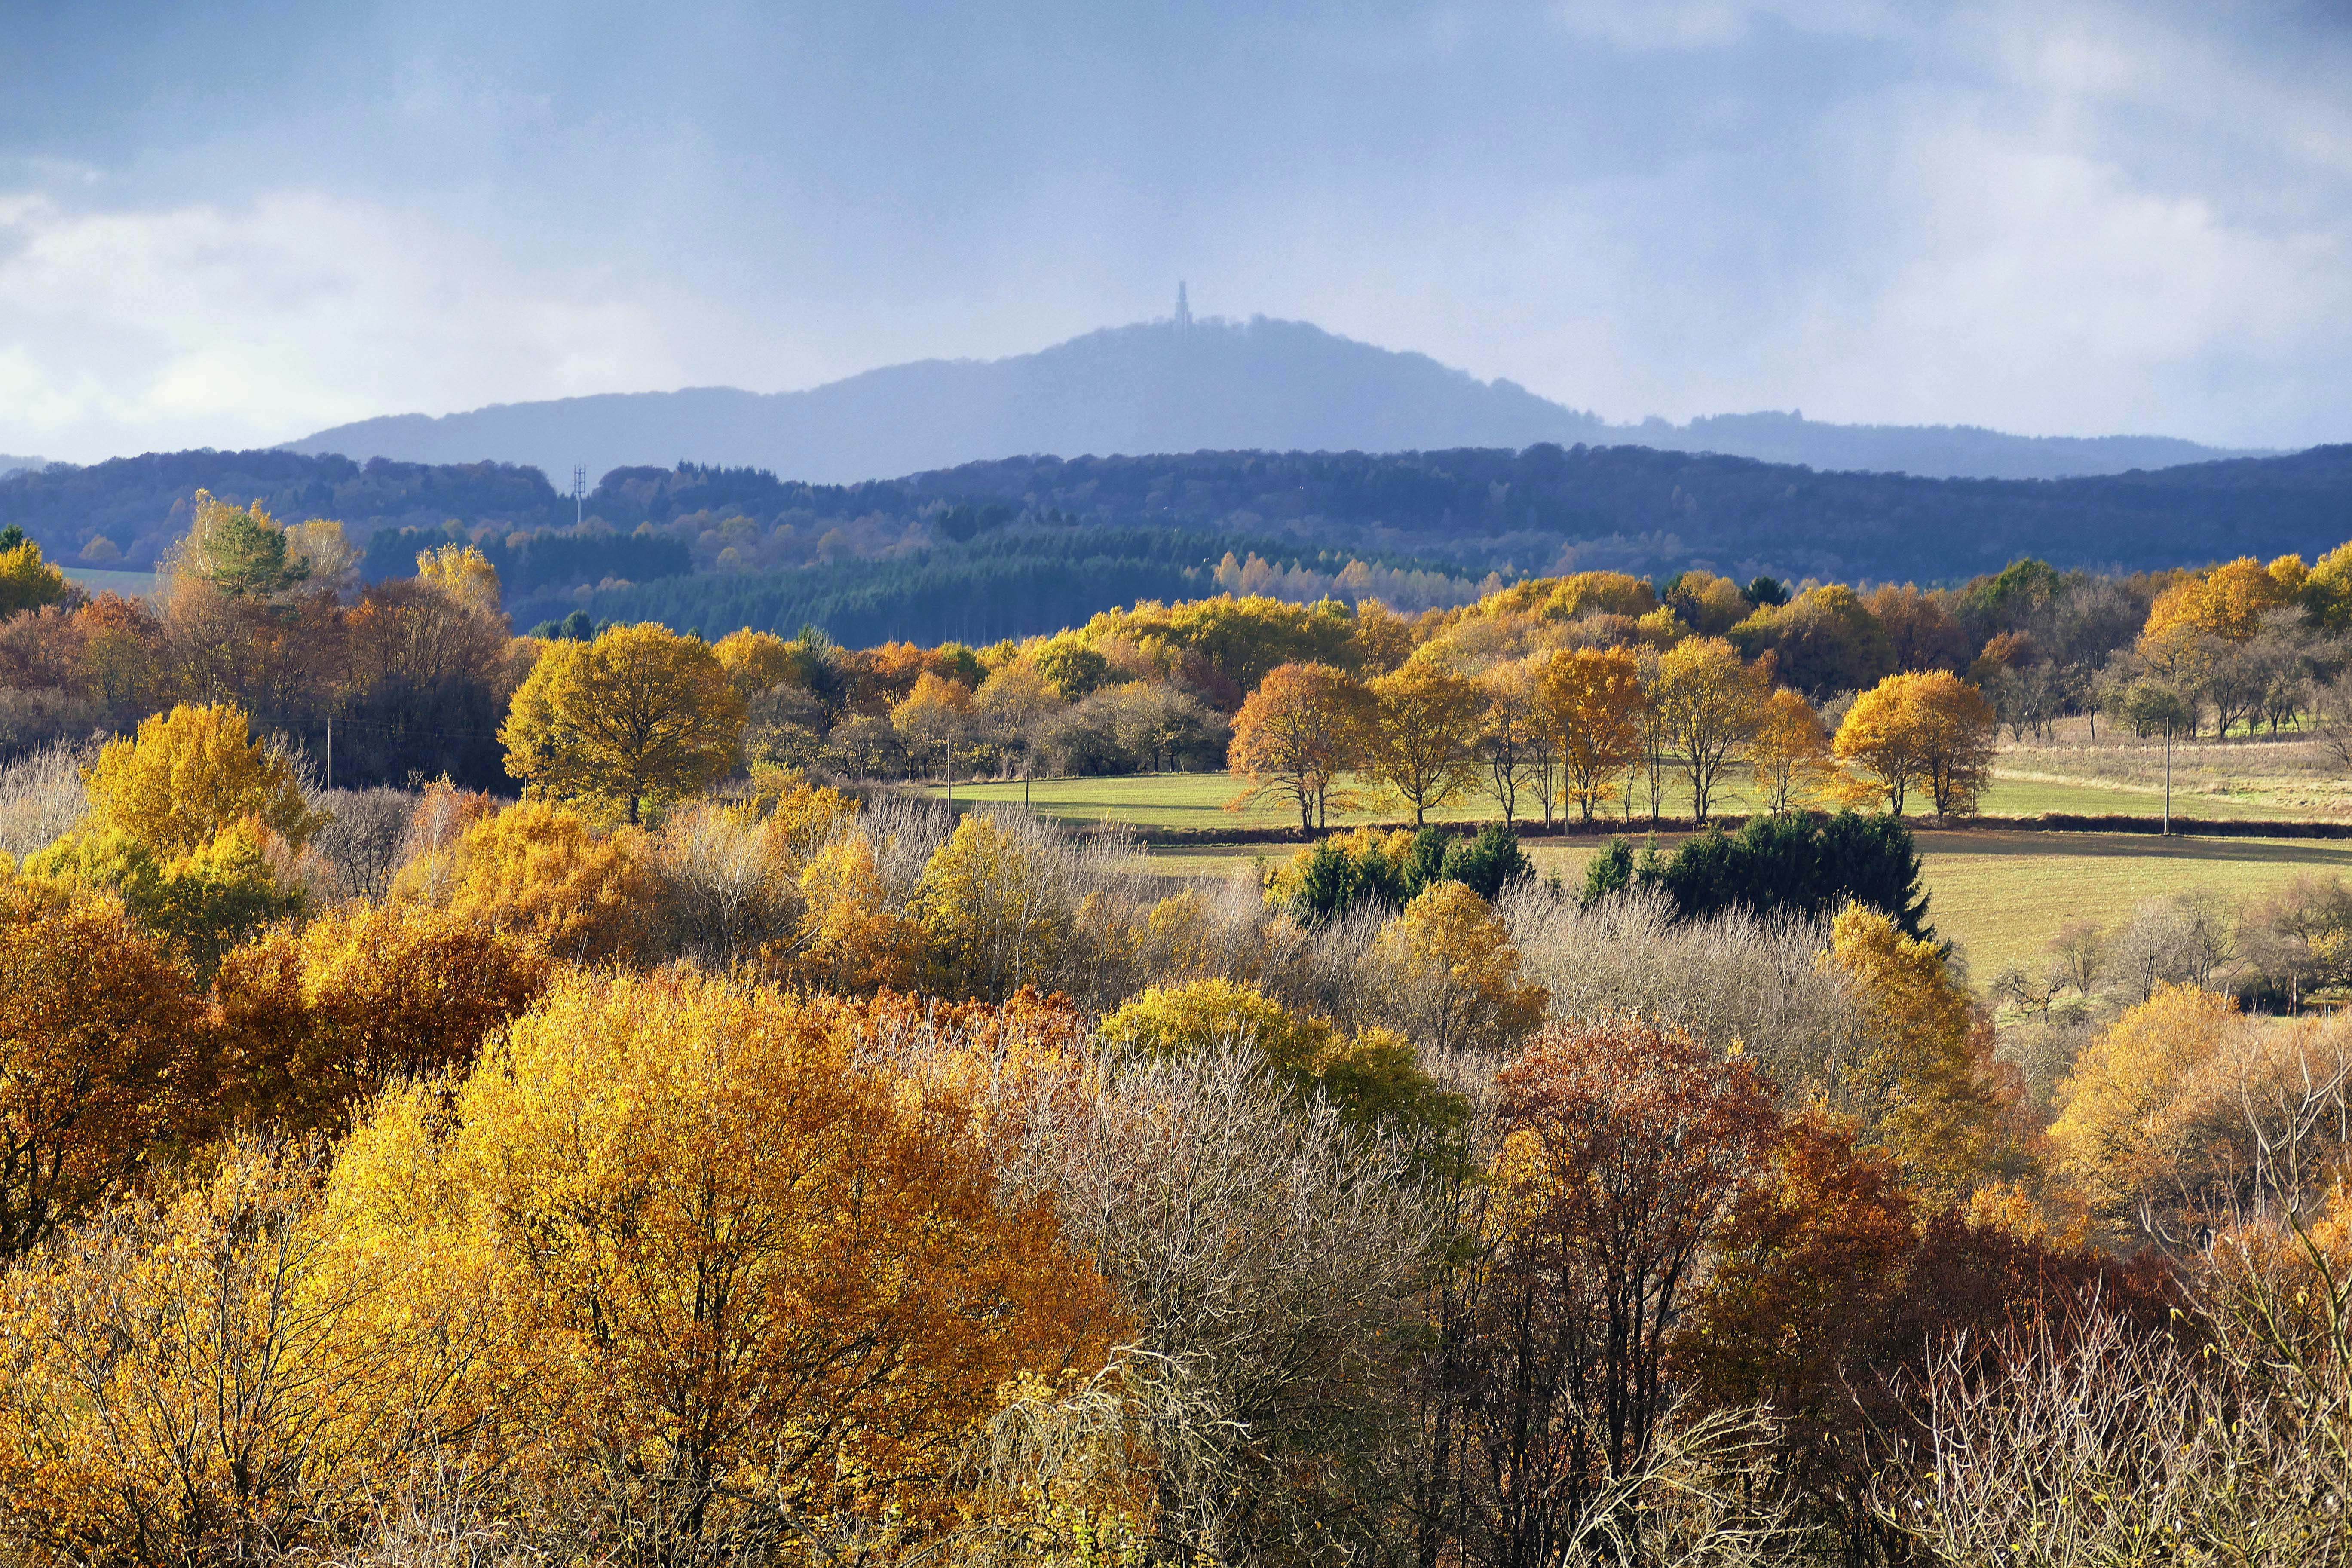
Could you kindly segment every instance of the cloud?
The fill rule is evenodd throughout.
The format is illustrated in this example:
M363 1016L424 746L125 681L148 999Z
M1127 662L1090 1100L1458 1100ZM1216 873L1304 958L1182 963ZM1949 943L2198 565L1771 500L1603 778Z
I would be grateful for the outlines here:
M681 374L675 337L712 333L716 311L655 281L618 278L591 268L530 268L428 215L313 193L271 194L234 209L199 204L163 210L76 210L39 193L0 196L0 447L77 458L182 445L263 445L387 409L444 410L506 401L677 384Z

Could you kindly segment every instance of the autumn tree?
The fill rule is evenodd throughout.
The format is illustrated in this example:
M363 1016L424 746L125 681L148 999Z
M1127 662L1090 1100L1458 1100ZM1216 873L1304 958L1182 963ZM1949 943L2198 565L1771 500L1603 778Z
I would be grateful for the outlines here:
M1691 789L1694 818L1705 822L1724 773L1754 733L1768 689L1760 672L1745 663L1728 641L1712 637L1688 639L1661 655L1653 701L1677 761Z
M919 676L908 696L891 709L891 722L919 765L926 769L935 761L952 769L952 756L944 755L968 730L973 694L969 687L928 671Z
M307 891L289 864L285 845L249 818L235 822L194 850L163 856L120 828L68 834L25 863L27 879L110 892L141 928L163 939L170 952L202 979L209 979L223 955L248 935L275 921L300 912L308 902Z
M1361 689L1340 671L1328 665L1290 663L1271 669L1244 704L1234 721L1228 768L1248 782L1248 787L1229 805L1230 810L1264 798L1286 799L1298 806L1302 833L1323 822L1336 784L1355 761L1359 742L1357 712L1362 701Z
M1302 1097L1325 1096L1353 1123L1416 1132L1450 1125L1460 1120L1460 1105L1419 1067L1411 1042L1385 1029L1373 1027L1349 1035L1327 1018L1294 1013L1250 984L1213 978L1150 988L1101 1020L1099 1037L1115 1047L1179 1055L1217 1051L1254 1051L1278 1079Z
M868 994L880 990L904 990L912 984L923 948L924 929L917 913L896 903L883 878L874 846L862 830L835 837L813 855L799 879L803 908L795 940L794 971L825 991L841 995Z
M257 502L245 509L217 500L201 489L195 492L191 531L176 544L162 570L176 585L182 581L198 584L231 599L267 599L298 586L310 575L310 564L293 545L286 528Z
M1948 671L1891 675L1857 700L1842 723L1833 746L1837 757L1861 769L1874 783L1893 813L1900 816L1909 792L1916 787L1929 793L1938 816L1968 816L1989 782L1998 722L1992 709L1977 689Z
M1477 679L1486 700L1486 713L1478 742L1493 794L1507 827L1515 819L1520 789L1532 781L1538 784L1543 818L1548 825L1552 817L1551 770L1542 764L1549 761L1550 748L1543 732L1537 680L1526 666L1514 662L1497 663Z
M477 546L450 544L417 553L416 581L437 591L466 610L484 617L499 616L501 609L501 589L496 569Z
M1552 743L1559 748L1570 795L1577 802L1582 821L1591 821L1603 789L1642 756L1644 748L1641 717L1649 705L1642 687L1639 664L1633 654L1624 649L1576 649L1555 651L1543 666L1538 685L1541 712Z
M718 658L699 637L679 637L656 624L612 627L591 643L549 643L517 693L500 735L511 775L558 798L590 797L620 805L634 825L646 808L691 795L724 775L735 760L744 709Z
M955 993L1001 1002L1024 985L1053 982L1073 937L1069 910L1054 858L1035 854L1017 828L992 815L978 812L962 817L950 839L925 864L917 905L940 983Z
M2085 1047L2057 1094L2060 1114L2049 1131L2058 1168L2087 1197L2095 1213L2120 1234L2173 1232L2178 1222L2205 1223L2222 1215L2303 1203L2343 1158L2345 1102L2352 1083L2352 1036L2333 1020L2260 1021L2244 1016L2231 998L2189 985L2158 984L2147 1000L2123 1013Z
M1637 1506L1622 1488L1641 1475L1664 1430L1675 1389L1665 1368L1671 1333L1701 1278L1701 1258L1773 1134L1770 1092L1745 1061L1723 1062L1685 1035L1620 1022L1547 1029L1498 1079L1504 1143L1489 1175L1493 1196L1471 1206L1465 1240L1437 1283L1439 1318L1448 1324L1444 1384L1428 1425L1445 1438L1424 1458L1432 1490L1462 1500L1428 1539L1458 1542L1469 1561L1505 1563L1554 1563L1572 1542L1590 1542L1595 1511ZM1631 1517L1610 1521L1638 1538L1642 1524Z
M173 1173L0 1279L0 1544L34 1561L94 1563L248 1563L346 1542L373 1520L434 1443L464 1440L492 1468L502 1457L488 1430L447 1420L448 1395L486 1362L483 1314L464 1314L390 1278L378 1254L330 1215L318 1197L324 1172L306 1152L237 1140L185 1173Z
M93 829L117 829L162 856L198 851L226 829L247 818L254 819L299 849L327 819L310 809L289 761L251 738L248 715L233 706L181 706L142 721L135 738L112 742L103 748L88 778Z
M1772 691L1763 706L1748 749L1756 786L1767 812L1785 812L1815 794L1834 773L1830 739L1817 713L1801 694L1784 688Z
M1486 900L1460 882L1443 881L1418 895L1380 934L1364 960L1377 1013L1439 1053L1467 1050L1500 1058L1541 1023L1549 997L1543 988L1525 978L1520 955L1501 920Z
M1833 1104L1856 1119L1864 1147L1885 1151L1919 1190L1948 1202L1961 1200L2005 1155L2001 1087L1993 1059L1990 1026L1936 943L1901 934L1885 914L1856 905L1837 916L1832 927L1832 947L1822 962L1849 979L1863 1009L1854 1037L1839 1061Z
M526 801L467 824L448 844L419 857L402 868L393 884L393 897L444 908L458 918L520 933L561 959L584 963L643 954L650 940L649 917L658 894L644 832L631 827L602 835L576 813L544 801Z
M210 1068L223 1121L341 1132L349 1114L393 1081L470 1070L485 1039L529 1005L549 982L551 964L544 948L518 932L466 913L404 901L355 902L328 912L299 930L281 926L226 954L215 983L214 1058Z
M1485 702L1477 683L1428 661L1420 659L1370 682L1361 712L1360 736L1366 772L1394 792L1412 809L1416 827L1425 822L1427 811L1446 805L1471 788L1478 767L1474 744Z
M0 531L0 618L73 600L77 593L59 568L46 562L38 544L24 537L21 529L12 525Z
M744 627L712 643L712 651L739 698L748 704L754 697L777 686L793 681L797 670L793 647L772 633Z
M508 1383L542 1426L541 1448L562 1473L586 1474L599 1531L646 1562L751 1560L819 1550L920 1552L961 1522L962 1452L1013 1384L1100 1369L1112 1307L1093 1272L1063 1247L1048 1213L1004 1205L965 1106L948 1094L918 1094L854 1060L835 1008L685 971L642 977L570 975L512 1026L499 1053L448 1097L429 1087L393 1098L355 1139L337 1175L352 1198L345 1222L394 1257L438 1276L438 1289L519 1317L529 1331Z
M158 941L131 925L118 900L78 889L56 890L11 877L0 885L0 1260L16 1257L116 1191L140 1170L150 1150L197 1113L198 1011L188 978L170 961Z

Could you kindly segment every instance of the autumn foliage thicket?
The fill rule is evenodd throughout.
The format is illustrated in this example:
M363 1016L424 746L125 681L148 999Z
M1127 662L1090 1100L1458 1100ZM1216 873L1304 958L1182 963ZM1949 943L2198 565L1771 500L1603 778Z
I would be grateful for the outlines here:
M2074 931L2049 973L2000 977L2005 1033L1936 933L1906 824L1822 804L1968 809L2006 688L2102 602L2096 584L2012 572L1954 595L1577 574L1424 616L1244 598L1133 608L1054 638L979 651L608 627L583 639L509 638L479 552L436 551L411 581L355 591L340 531L206 500L159 608L28 599L0 634L109 670L112 740L25 760L0 889L0 1563L1984 1563L1995 1534L2047 1520L2054 1563L2144 1560L2341 1561L2352 1204L2344 1187L2352 1029L2328 1018L2259 1019L2232 994L2233 935L2200 905L2151 910L2124 932ZM1381 790L1419 816L1478 792L1589 816L1679 787L1705 818L1734 779L1756 779L1772 809L1665 858L1613 850L1585 889L1539 881L1509 831L1356 830L1224 887L1151 875L1129 837L856 786L939 747L945 765L1013 772L1089 754L1145 767L1220 759L1312 830L1349 791ZM436 714L453 691L484 700L516 799L422 750L414 789L331 789L295 712ZM2168 585L2147 660L2327 623L2342 562L2223 570ZM2352 918L2312 889L2260 917L2279 972L2326 983ZM1835 727L1811 699L1861 690Z

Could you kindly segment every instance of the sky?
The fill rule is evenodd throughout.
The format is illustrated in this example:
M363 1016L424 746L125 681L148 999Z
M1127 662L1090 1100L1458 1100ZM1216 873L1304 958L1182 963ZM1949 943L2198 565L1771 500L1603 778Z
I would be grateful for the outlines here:
M2031 434L2152 433L2275 448L2352 438L2352 0L2226 5L2061 0L1897 5L1869 0L1554 0L1549 4L302 4L293 0L69 6L7 0L0 55L0 452L80 461L146 450L265 445L366 416L688 384L791 390L910 358L1003 356L1170 310L1181 278L1198 314L1288 318L1439 360L1620 420L1793 407L1818 420L1979 424Z

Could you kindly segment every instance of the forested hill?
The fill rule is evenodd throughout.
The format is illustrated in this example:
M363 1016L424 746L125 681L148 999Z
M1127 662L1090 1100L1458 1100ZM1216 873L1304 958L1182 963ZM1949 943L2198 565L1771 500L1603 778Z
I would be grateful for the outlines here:
M2058 481L1939 480L1843 473L1644 448L1537 446L1520 451L1474 449L1391 455L1214 452L1132 458L1003 459L849 486L808 485L754 469L634 468L611 471L585 501L586 528L538 469L499 465L432 466L269 453L186 452L19 473L0 480L0 526L16 523L68 565L148 567L184 527L197 488L292 519L339 517L367 549L372 576L411 571L415 549L462 534L491 548L520 616L535 617L586 602L603 616L655 614L676 624L719 627L745 613L785 626L855 613L860 637L917 634L940 615L1011 632L1034 616L1102 607L1150 583L1196 593L1225 548L1336 568L1351 558L1478 575L1580 566L1664 574L1699 564L1738 576L1955 582L2030 554L2066 566L2143 569L2326 550L2352 533L2352 447Z
M1100 454L1255 449L1388 452L1580 443L1717 452L1828 469L1994 478L2043 478L2117 472L2238 455L2162 437L2028 437L1973 427L1833 425L1779 412L1622 426L1544 398L1507 380L1483 381L1427 357L1348 340L1304 322L1162 321L1095 331L1036 353L985 362L933 360L883 368L803 391L760 394L722 386L499 405L436 417L404 414L334 427L289 444L289 451L427 462L502 459L567 474L574 465L667 464L680 458L843 482L1024 453Z

